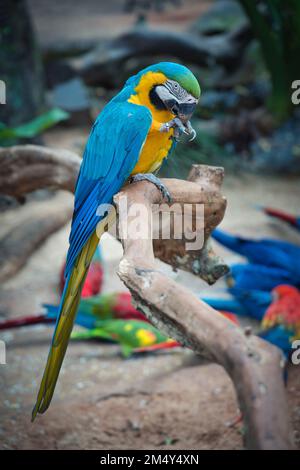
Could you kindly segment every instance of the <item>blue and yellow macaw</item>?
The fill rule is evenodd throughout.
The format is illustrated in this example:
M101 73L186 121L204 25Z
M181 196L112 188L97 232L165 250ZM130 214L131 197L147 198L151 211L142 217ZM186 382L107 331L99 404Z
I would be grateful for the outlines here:
M198 81L187 67L174 63L162 62L147 68L127 80L123 89L105 107L94 123L85 150L75 192L75 203L65 273L66 281L59 308L59 312L46 366L32 414L33 421L38 413L44 413L50 404L71 333L85 277L100 237L108 222L109 215L105 217L98 215L97 208L102 204L109 204L130 176L135 181L146 179L157 185L165 197L169 197L167 189L153 173L159 169L164 159L168 157L182 132L195 137L195 132L189 121L200 97L200 87Z

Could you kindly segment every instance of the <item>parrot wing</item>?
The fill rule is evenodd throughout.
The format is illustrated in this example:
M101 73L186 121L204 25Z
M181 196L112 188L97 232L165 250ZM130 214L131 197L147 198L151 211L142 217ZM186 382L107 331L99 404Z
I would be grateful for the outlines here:
M50 404L73 326L83 284L88 268L99 241L95 228L99 221L104 218L105 214L97 215L97 209L101 203L110 204L114 195L119 191L134 167L138 159L152 121L151 113L147 108L125 102L112 101L104 110L96 121L94 125L86 147L76 188L75 197L75 207L70 237L70 247L68 253L66 267L66 274L67 278L59 309L54 333L45 369L32 415L32 422L35 418L37 413L44 413Z
M97 119L90 134L84 154L75 192L75 206L70 236L70 246L67 258L65 274L67 277L80 251L96 228L97 224L105 214L97 214L97 209L100 204L111 204L113 196L119 191L138 161L139 155L147 136L152 120L151 112L145 107L126 102L110 102Z

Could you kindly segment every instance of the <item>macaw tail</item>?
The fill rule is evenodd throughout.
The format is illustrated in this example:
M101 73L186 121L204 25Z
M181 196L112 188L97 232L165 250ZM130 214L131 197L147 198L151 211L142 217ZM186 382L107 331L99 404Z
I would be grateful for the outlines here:
M227 311L238 314L239 315L244 315L246 314L245 310L240 302L234 299L228 298L218 298L204 297L200 297L200 299L209 305L213 308L220 311L220 310Z
M239 252L242 238L231 235L230 234L225 232L220 229L215 229L212 233L212 237L218 242L229 249L233 251Z
M38 413L44 413L50 405L60 370L66 351L73 326L85 278L94 253L99 242L100 241L95 231L89 239L78 255L72 269L67 278L60 305L54 333L47 361L42 380L37 397L37 400L32 412L32 422Z
M264 213L272 217L277 218L286 222L292 225L297 225L297 218L293 215L280 210L267 207L264 207L263 209Z

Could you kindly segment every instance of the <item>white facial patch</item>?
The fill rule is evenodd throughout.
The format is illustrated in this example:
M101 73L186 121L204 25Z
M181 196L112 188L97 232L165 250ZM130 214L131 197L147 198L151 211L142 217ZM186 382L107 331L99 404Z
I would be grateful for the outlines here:
M197 103L198 101L194 96L190 94L177 82L173 80L167 80L165 84L164 85L167 90L175 97L178 103Z

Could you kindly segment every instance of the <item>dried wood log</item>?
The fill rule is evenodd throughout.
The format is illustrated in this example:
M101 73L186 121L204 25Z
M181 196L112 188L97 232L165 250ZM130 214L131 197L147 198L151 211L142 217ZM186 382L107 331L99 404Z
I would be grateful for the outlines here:
M71 218L73 210L73 202L71 197L66 196L66 194L59 193L55 196L45 201L32 201L18 208L1 215L0 246L0 281L5 281L16 274L24 265L33 252L53 233L61 228ZM43 188L63 189L73 192L74 190L81 160L76 154L66 150L54 149L33 145L22 145L0 149L0 192L19 199L28 193Z
M196 297L187 289L170 279L159 271L156 266L151 238L138 238L120 237L125 251L119 266L118 273L120 278L130 290L136 307L142 311L150 321L168 336L173 338L198 353L223 366L233 381L245 424L245 446L249 449L286 449L291 447L290 434L286 400L282 375L282 359L279 350L255 336L247 335L238 327ZM152 204L158 204L163 202L159 191L149 182L140 182L126 187L114 199L117 210L120 206L121 197L127 196L128 212L119 211L118 225L120 234L126 234L131 218L127 216L131 207L138 202L147 208L149 229L151 225ZM197 172L197 185L192 182L177 182L173 180L165 180L174 202L203 202L203 189L207 183L206 176L201 182L201 167L192 171ZM213 228L214 223L209 222L206 226L207 232Z
M222 65L232 72L233 68L239 65L242 52L249 43L253 36L249 24L244 24L233 32L210 36L195 35L188 33L177 33L169 31L161 31L151 30L146 27L136 28L131 31L100 45L96 49L71 63L74 68L89 86L96 86L101 85L110 88L119 85L118 80L119 75L114 72L121 69L123 64L133 58L141 58L159 56L175 57L185 62L206 67L216 64Z
M62 192L58 192L55 196L45 201L33 201L21 206L13 211L9 211L1 215L2 229L0 235L0 282L4 282L17 273L24 265L30 256L48 237L59 229L68 222L72 215L73 209L73 201L72 197Z
M79 170L81 160L75 153L65 150L55 149L34 145L20 145L0 149L0 162L1 166L0 179L0 192L7 195L18 197L38 189L49 187L55 189L64 189L73 192Z

